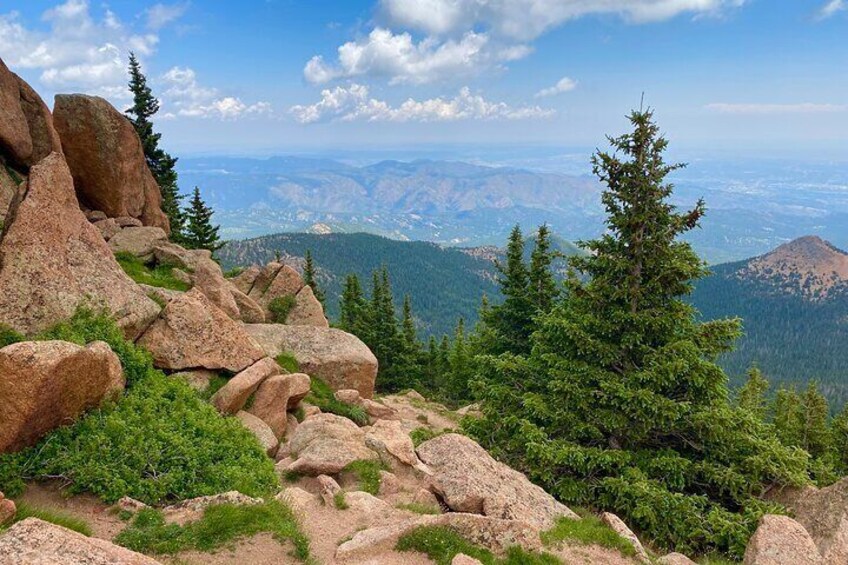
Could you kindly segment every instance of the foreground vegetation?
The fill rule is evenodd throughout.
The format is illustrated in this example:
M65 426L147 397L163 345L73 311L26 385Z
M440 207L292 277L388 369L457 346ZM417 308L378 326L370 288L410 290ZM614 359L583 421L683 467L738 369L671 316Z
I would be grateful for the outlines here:
M90 412L71 425L55 430L35 446L17 453L0 455L0 490L12 497L21 492L26 481L47 478L59 478L68 483L70 492L90 492L111 503L127 495L149 504L158 504L234 490L253 496L263 496L272 492L278 483L273 466L252 434L235 419L222 417L182 380L169 378L155 369L147 352L124 339L120 331L107 315L88 309L80 309L71 319L44 333L38 339L60 339L80 344L101 340L106 341L120 358L127 380L127 392L117 401Z
M183 551L194 550L209 552L229 544L237 539L249 537L262 532L270 532L280 542L292 542L294 549L293 554L302 561L309 558L309 540L300 530L296 519L291 510L280 502L272 500L262 504L245 506L228 504L215 505L207 508L199 520L184 525L167 524L161 511L154 509L142 509L132 520L129 526L114 539L116 543L138 552L156 555L176 554Z
M470 543L458 534L447 528L438 526L422 526L401 537L396 546L398 551L413 551L425 554L439 565L449 565L454 557L461 553L479 560L486 565L561 565L560 560L550 554L529 552L517 547L509 548L506 558L500 559L495 557L490 551Z

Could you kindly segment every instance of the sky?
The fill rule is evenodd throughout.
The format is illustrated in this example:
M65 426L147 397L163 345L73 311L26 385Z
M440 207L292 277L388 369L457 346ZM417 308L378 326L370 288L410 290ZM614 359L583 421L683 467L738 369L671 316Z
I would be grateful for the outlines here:
M135 51L162 106L155 120L167 149L180 154L253 154L473 144L540 146L594 146L626 127L625 115L643 102L653 108L662 128L676 144L718 152L781 154L806 151L848 155L848 0L238 0L181 0L165 3L137 0L0 0L0 58L38 90L50 105L55 93L82 92L104 96L121 109L128 104L126 61L128 52Z

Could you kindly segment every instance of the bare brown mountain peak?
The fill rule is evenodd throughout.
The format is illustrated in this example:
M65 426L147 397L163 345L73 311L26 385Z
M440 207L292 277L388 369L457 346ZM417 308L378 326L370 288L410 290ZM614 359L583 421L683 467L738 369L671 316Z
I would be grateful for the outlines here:
M753 259L737 272L740 277L754 279L771 283L782 292L800 295L812 300L826 299L837 292L843 292L848 286L848 253L839 249L819 236L810 235L801 237L784 244L770 252Z

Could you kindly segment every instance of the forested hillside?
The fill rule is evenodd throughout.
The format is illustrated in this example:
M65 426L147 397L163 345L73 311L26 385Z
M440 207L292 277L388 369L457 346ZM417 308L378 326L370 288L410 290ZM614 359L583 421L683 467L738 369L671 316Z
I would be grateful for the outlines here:
M473 256L454 248L445 248L427 242L402 242L368 234L279 234L230 243L218 252L224 269L255 264L263 264L275 258L275 252L288 262L299 264L307 250L311 251L317 270L316 278L327 297L326 306L330 319L337 319L339 311L338 301L346 275L353 272L363 281L370 281L373 272L386 266L391 274L392 291L398 302L409 294L421 333L441 335L452 332L458 318L476 319L482 295L496 296L498 291L494 281L494 264L483 257Z
M759 258L716 266L711 276L699 281L691 298L706 319L734 316L742 317L745 335L737 341L735 350L723 356L721 362L737 385L748 368L756 364L773 383L799 383L799 387L810 380L819 381L823 391L833 406L841 406L848 398L848 355L844 352L848 339L848 296L833 285L832 264L838 264L844 253L817 238L801 238ZM828 282L831 291L823 297L816 284L816 280Z

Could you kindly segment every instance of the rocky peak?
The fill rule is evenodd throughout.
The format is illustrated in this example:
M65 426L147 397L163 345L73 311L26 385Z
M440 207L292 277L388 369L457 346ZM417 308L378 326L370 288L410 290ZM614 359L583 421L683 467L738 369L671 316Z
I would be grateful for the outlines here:
M780 292L799 295L811 300L824 300L848 288L848 254L817 236L805 236L782 245L770 252L748 262L737 274L740 278L755 280L768 283L776 287Z

